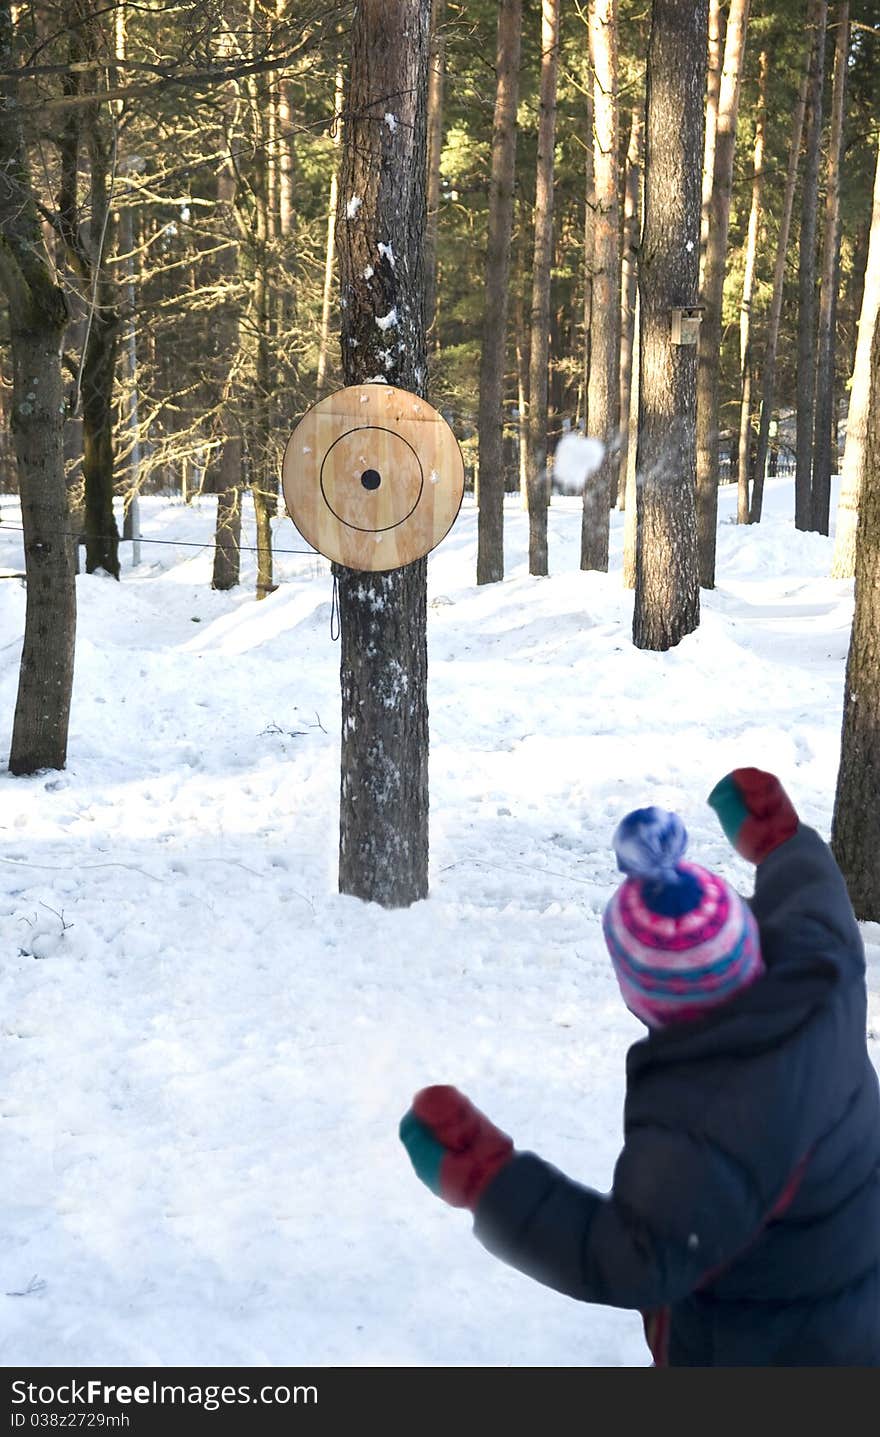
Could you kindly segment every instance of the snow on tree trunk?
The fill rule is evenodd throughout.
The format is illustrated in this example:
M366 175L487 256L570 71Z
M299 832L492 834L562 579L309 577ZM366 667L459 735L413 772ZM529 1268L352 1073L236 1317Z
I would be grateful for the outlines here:
M880 789L880 318L875 315L869 370L870 377L865 419L863 481L856 543L855 608L846 673L840 762L831 837L832 849L844 875L857 918L880 923L880 805L877 800Z
M851 578L855 571L855 555L859 505L865 470L867 422L871 379L871 341L880 308L880 146L878 146L869 244L848 410L835 543L830 574L836 578Z
M700 174L707 33L707 9L691 0L654 0L647 66L646 144L644 200L645 212L639 268L640 320L639 424L637 457L637 565L633 641L639 648L666 650L696 628L699 620L695 500L696 450L696 346L671 344L671 307L697 303L701 198ZM669 144L669 116L676 116L677 144Z
M511 238L513 211L521 33L522 0L500 0L498 11L495 100L485 281L485 304L481 358L478 425L479 467L479 488L477 584L503 580L503 509L505 482L503 455L503 412Z
M354 17L336 232L340 274L342 363L346 385L381 380L426 397L423 252L426 218L426 103L431 0L358 0ZM428 733L426 613L426 558L405 567L381 573L358 572L337 564L341 630L341 700L342 714L339 891L391 907L406 906L428 894Z

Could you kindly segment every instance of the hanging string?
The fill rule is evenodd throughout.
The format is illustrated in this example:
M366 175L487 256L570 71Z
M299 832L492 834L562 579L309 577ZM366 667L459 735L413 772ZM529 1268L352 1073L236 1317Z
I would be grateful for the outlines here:
M335 642L339 639L341 631L341 619L339 603L338 586L338 579L334 572L332 594L330 624L330 632L331 640Z

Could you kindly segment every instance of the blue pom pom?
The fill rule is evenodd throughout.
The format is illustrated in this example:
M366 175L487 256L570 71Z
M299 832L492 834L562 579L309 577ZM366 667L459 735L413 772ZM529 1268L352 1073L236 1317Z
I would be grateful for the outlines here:
M685 853L687 845L687 832L680 818L675 814L653 806L632 811L622 820L614 834L613 843L619 870L628 875L660 883L674 883L680 880L677 868Z

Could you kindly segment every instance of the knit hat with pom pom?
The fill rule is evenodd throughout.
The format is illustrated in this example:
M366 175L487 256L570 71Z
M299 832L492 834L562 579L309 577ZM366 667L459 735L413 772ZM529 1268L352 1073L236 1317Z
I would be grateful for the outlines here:
M683 861L688 839L685 827L676 815L652 806L629 813L612 838L619 869L628 876L607 905L602 922L606 940L626 1006L650 1029L704 1016L760 977L764 971L756 922L748 905L723 879L700 867Z

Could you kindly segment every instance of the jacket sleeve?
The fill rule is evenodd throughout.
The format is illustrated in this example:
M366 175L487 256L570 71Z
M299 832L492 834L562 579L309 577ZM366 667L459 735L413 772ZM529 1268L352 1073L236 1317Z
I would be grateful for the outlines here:
M751 904L760 929L762 953L768 968L787 953L796 950L803 957L825 957L837 964L863 971L865 966L864 947L843 877L829 847L814 829L801 823L795 834L768 855L756 868L755 891Z
M628 1139L617 1163L611 1192L605 1196L573 1181L532 1153L518 1153L491 1183L476 1209L474 1234L489 1251L524 1274L576 1300L624 1308L651 1309L677 1301L709 1279L742 1251L760 1231L768 1205L750 1182L744 1169L715 1145L680 1132L654 1127L637 1129Z

